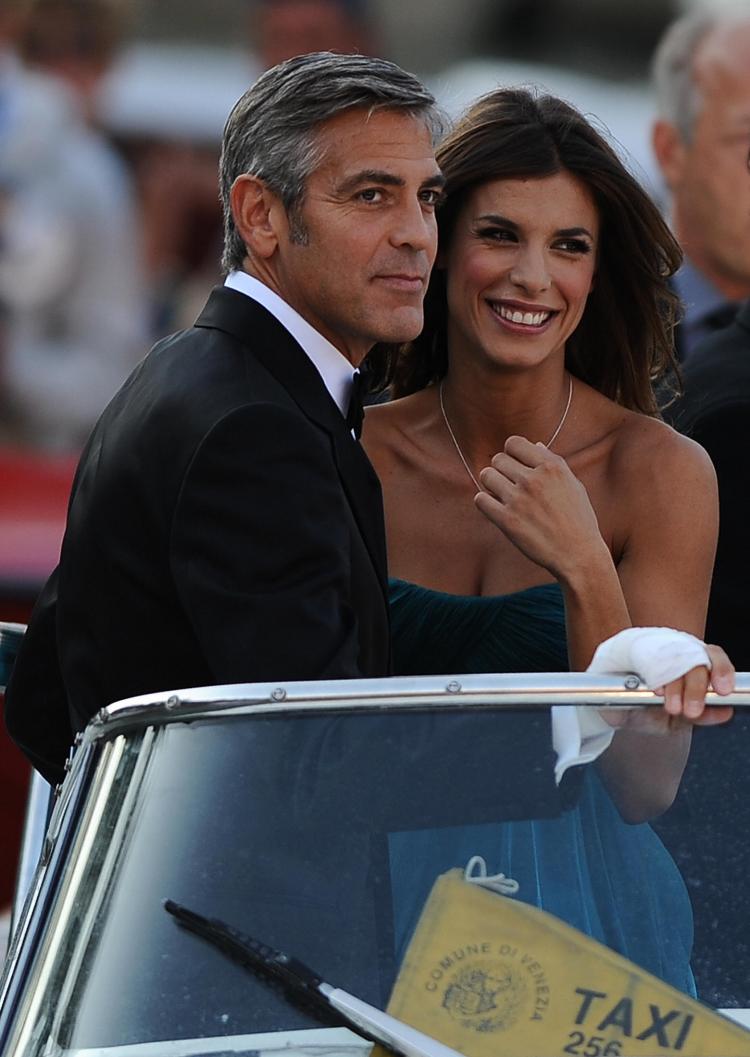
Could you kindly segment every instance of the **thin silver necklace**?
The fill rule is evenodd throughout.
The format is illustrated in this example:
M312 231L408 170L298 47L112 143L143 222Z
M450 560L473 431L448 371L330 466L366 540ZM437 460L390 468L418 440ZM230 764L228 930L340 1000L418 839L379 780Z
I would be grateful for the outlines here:
M473 473L463 453L448 419L444 405L443 393L444 379L441 379L439 386L439 403L444 423L459 457L468 475L478 491L483 491L482 487ZM559 435L565 423L571 405L573 392L573 378L571 374L569 384L569 391L566 405L561 418L551 437L544 446L549 450Z

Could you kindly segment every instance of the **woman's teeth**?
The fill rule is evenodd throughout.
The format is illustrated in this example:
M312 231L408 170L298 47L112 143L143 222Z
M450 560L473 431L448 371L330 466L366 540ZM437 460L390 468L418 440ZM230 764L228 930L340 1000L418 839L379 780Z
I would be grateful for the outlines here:
M521 324L531 326L540 326L548 320L552 313L548 311L532 312L525 312L515 309L511 309L501 305L495 309L503 319L516 324Z

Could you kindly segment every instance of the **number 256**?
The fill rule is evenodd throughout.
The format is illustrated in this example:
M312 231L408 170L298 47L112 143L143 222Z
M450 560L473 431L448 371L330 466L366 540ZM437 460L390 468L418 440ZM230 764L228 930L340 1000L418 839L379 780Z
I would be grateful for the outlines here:
M578 1057L618 1057L621 1053L621 1042L614 1040L607 1043L603 1037L597 1036L592 1036L588 1038L580 1031L574 1031L569 1034L569 1043L562 1051L567 1054L572 1054Z

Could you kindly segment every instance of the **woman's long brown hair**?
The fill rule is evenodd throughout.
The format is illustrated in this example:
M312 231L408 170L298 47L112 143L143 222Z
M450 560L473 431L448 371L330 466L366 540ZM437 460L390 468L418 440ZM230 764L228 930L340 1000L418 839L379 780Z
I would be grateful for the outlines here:
M457 215L471 190L482 184L501 179L534 179L568 171L590 190L600 214L600 235L596 279L579 326L566 343L566 365L570 372L622 406L650 415L659 414L654 385L679 378L672 336L678 302L667 281L681 263L681 250L653 202L604 138L574 107L559 99L521 89L498 89L480 99L467 111L438 149L437 160L446 178L446 200L438 215L440 246L448 247ZM447 371L445 272L435 268L425 298L425 326L419 338L403 346L377 346L369 356L376 388L389 388L393 396L408 395L440 379Z

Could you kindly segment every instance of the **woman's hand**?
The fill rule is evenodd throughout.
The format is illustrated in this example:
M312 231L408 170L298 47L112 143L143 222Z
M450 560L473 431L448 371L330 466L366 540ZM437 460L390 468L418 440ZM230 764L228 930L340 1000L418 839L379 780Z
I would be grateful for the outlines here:
M665 697L665 705L628 710L609 709L600 711L600 715L619 732L596 763L624 819L632 823L647 821L668 809L677 793L690 745L691 730L695 726L708 726L726 722L734 713L730 706L706 706L705 695L709 687L724 696L734 689L734 669L726 654L719 646L705 645L712 667L710 673L706 666L693 667L685 675L654 691ZM663 739L658 735L671 735Z
M681 717L688 722L703 725L713 725L724 722L730 718L733 710L728 706L706 706L705 696L709 687L722 696L726 696L733 691L735 682L735 668L725 652L720 646L705 644L712 666L710 671L703 667L691 669L686 675L659 689L665 698L664 711L671 717Z
M565 580L570 570L584 565L593 548L598 554L604 546L596 516L585 488L572 472L563 458L552 453L543 444L535 444L520 436L507 438L503 452L494 456L491 466L482 470L480 480L485 491L474 497L477 508L510 539L527 558L550 571L557 579Z
M694 667L680 678L654 690L657 695L665 697L663 706L644 709L622 710L613 709L602 712L603 718L614 727L647 734L668 734L687 727L717 725L728 721L734 712L730 706L706 705L706 693L710 689L724 697L734 690L735 668L722 647L705 644L711 661L711 671L704 666Z

